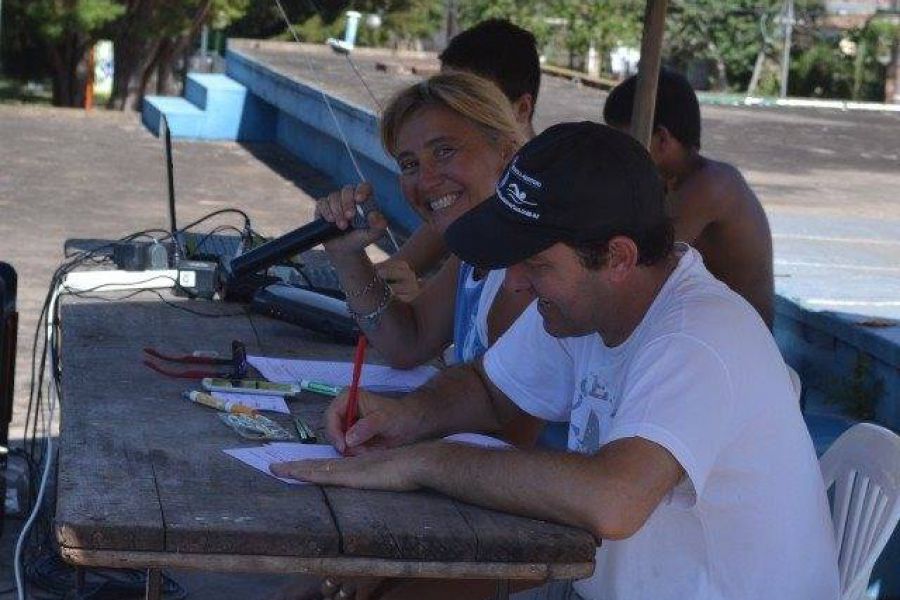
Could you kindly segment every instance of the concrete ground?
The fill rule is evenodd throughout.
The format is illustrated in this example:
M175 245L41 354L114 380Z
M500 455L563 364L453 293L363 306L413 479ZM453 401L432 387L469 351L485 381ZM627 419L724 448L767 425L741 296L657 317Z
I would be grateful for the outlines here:
M761 197L774 231L778 291L813 306L874 315L900 317L900 116L893 114L847 113L830 110L766 109L703 107L705 149L711 156L731 161L741 168ZM35 324L52 271L62 258L63 241L68 238L117 238L137 230L167 226L165 175L162 144L141 126L137 115L0 105L0 259L12 263L19 272L19 354L11 439L21 439L30 381L30 355ZM321 190L329 184L273 146L182 142L175 145L176 181L181 225L217 208L238 207L250 212L256 229L269 234L279 234L312 217L309 190ZM596 119L601 112L602 93L559 80L546 79L538 105L537 128L568 119ZM280 584L280 577L177 573L192 599L255 598ZM9 587L13 534L22 522L7 518L0 546L0 591ZM397 86L397 79L379 85L374 67L367 70L362 71L382 93ZM348 74L345 83L340 74L329 75L329 85L359 87ZM225 215L217 223L240 223Z

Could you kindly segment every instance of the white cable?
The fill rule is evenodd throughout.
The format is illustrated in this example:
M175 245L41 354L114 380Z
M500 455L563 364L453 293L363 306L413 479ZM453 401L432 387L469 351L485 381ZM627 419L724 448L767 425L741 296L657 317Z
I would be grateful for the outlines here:
M365 182L365 178L357 161L354 153L336 115L329 97L324 90L323 84L316 75L314 66L310 57L306 53L301 53L307 62L310 73L327 108L344 146L348 154L361 182ZM280 0L274 0L284 21L296 43L300 44L301 41L293 26L290 22L282 5ZM399 250L399 245L389 226L386 231L395 250ZM361 78L359 74L356 75Z
M14 555L14 567L17 595L18 600L25 600L25 590L22 575L22 553L24 542L40 510L46 490L53 460L52 423L59 391L56 379L56 365L54 361L55 354L52 350L55 339L53 331L55 322L54 315L60 292L59 284L54 289L48 309L47 316L47 330L46 343L48 347L47 359L50 363L51 383L49 387L49 420L45 434L44 468L38 494L32 511L22 529L16 543Z

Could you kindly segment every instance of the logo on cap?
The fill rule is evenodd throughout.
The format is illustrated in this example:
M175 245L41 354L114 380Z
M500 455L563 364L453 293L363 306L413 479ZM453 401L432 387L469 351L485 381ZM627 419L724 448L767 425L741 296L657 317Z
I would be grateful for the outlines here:
M517 156L505 172L497 187L497 194L500 200L510 209L526 217L536 220L540 217L540 213L534 209L539 206L537 202L528 199L529 186L535 193L543 186L540 182L519 170L516 165Z

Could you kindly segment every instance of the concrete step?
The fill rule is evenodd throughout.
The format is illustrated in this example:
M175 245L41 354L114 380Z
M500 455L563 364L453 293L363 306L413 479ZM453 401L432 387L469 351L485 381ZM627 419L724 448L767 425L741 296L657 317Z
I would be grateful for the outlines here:
M144 123L154 134L159 135L160 114L166 114L173 137L209 140L230 141L270 141L274 136L276 113L272 107L249 93L244 86L223 74L192 73L187 76L184 98L177 98L154 96L145 99L143 118Z
M165 115L172 136L179 138L200 138L204 116L204 111L182 97L148 96L144 98L142 114L142 122L151 132L158 136L161 132L161 116Z
M240 105L244 100L247 94L247 88L224 74L206 73L188 73L186 83L184 97L199 108L205 111L209 106L217 107L221 105Z

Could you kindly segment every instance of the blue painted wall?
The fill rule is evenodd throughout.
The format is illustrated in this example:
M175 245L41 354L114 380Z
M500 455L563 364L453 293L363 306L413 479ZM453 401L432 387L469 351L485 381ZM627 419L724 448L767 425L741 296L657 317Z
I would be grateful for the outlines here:
M343 141L347 142L365 179L374 185L379 206L395 227L407 235L422 222L402 197L397 177L398 171L394 160L381 147L377 116L368 110L334 97L328 96L334 117L322 97L322 91L310 85L293 80L282 75L235 50L228 50L226 54L226 73L263 101L275 107L277 113L274 140L305 162L328 175L339 185L359 182L360 178Z

